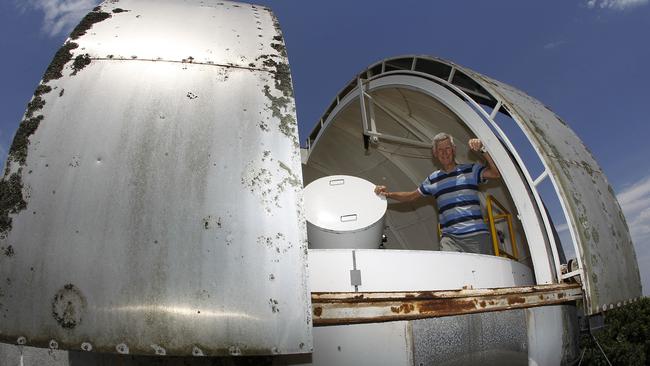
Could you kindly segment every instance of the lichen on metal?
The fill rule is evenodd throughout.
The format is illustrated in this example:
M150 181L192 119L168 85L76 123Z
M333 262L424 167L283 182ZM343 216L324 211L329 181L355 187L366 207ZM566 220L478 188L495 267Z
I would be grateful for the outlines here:
M14 343L19 336L30 346L126 354L223 356L304 353L312 349L310 300L306 275L306 225L302 216L301 175L293 95L286 52L275 19L269 9L225 1L126 1L106 1L85 17L54 57L32 99L12 145L0 191L2 202L0 214L0 275L11 280L0 283L1 306L0 341ZM258 237L271 238L273 247L260 251ZM261 188L268 179L272 184L269 193Z
M585 276L585 294L587 302L587 312L591 314L599 312L601 304L615 302L639 295L641 291L641 285L636 258L628 227L619 204L605 176L590 152L574 132L554 113L539 101L510 86L469 70L464 70L504 103L505 107L526 132L536 146L551 172L569 216L570 224L576 234L578 254L582 263Z

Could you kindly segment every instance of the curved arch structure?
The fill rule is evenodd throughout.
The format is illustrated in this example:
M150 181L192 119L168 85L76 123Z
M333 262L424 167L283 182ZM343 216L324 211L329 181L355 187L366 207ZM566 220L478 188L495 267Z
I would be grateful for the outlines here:
M310 135L307 143L309 151L303 168L306 181L320 174L339 173L338 169L354 169L377 181L395 182L399 189L410 190L427 174L427 169L413 156L419 147L423 158L435 132L451 128L461 136L482 138L501 171L515 210L519 216L530 252L532 265L538 283L558 282L569 277L580 276L585 293L587 314L594 314L637 299L642 293L636 258L626 222L612 189L592 155L572 130L558 117L540 102L512 87L450 62L427 56L402 56L383 60L363 71L340 92ZM569 225L579 265L578 269L569 273L561 273L561 249L554 238L552 225L535 186L546 179L550 179L557 193ZM545 171L538 177L532 177L507 136L494 120L498 112L512 117L531 142L544 165ZM363 162L367 168L336 163L330 144L337 139L343 144L366 145L352 153L349 148L339 146L346 158L354 153L369 156ZM435 113L418 111L418 106L428 103L438 109ZM410 221L421 223L436 218L430 211L421 218ZM428 102L416 94L404 95L410 91L429 96ZM426 116L441 122L436 125L422 119ZM348 138L343 138L340 132L346 129ZM459 124L470 130L465 134ZM391 164L390 168L381 168L382 164ZM383 113L385 118L375 116L379 112Z

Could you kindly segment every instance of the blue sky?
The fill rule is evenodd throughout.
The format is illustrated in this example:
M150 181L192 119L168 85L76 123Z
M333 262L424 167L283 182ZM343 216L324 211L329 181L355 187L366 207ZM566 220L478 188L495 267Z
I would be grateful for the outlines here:
M650 5L648 0L506 1L351 1L330 0L326 1L256 1L273 9L280 20L288 50L295 90L301 142L336 94L353 76L370 64L385 58L403 54L427 54L450 60L517 87L545 103L566 121L592 151L616 191L627 218L636 248L646 295L650 293L650 168L648 161L650 155L650 118L647 111L650 100L650 49L647 37L650 32ZM0 60L0 156L3 160L30 98L52 56L82 16L99 2L90 0L6 0L0 3L0 35L3 56Z

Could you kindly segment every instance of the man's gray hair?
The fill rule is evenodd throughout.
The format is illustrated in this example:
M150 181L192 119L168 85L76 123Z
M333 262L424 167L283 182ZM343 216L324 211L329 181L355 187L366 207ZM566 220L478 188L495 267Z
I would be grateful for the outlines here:
M452 146L456 146L454 141L453 136L450 135L444 132L441 132L434 136L433 140L432 141L434 151L437 147L437 144L442 141L449 139Z

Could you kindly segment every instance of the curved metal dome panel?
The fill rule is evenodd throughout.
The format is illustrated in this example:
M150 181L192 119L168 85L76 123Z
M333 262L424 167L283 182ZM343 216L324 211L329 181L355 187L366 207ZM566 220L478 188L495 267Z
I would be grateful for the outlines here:
M269 9L227 2L107 1L88 15L56 55L37 90L12 145L2 186L1 246L5 254L0 256L0 341L72 350L158 355L256 355L312 352L311 312L306 270L306 226L302 206L302 182L292 86L281 34ZM247 65L249 61L275 66L270 68ZM147 33L135 24L141 21L152 29ZM179 63L181 55L195 57Z
M550 171L561 196L561 202L568 213L578 249L581 267L584 272L585 292L589 314L606 310L641 296L641 284L635 252L626 221L612 187L591 153L575 133L553 112L540 102L513 87L467 69L462 69L505 105L509 112L525 129Z

